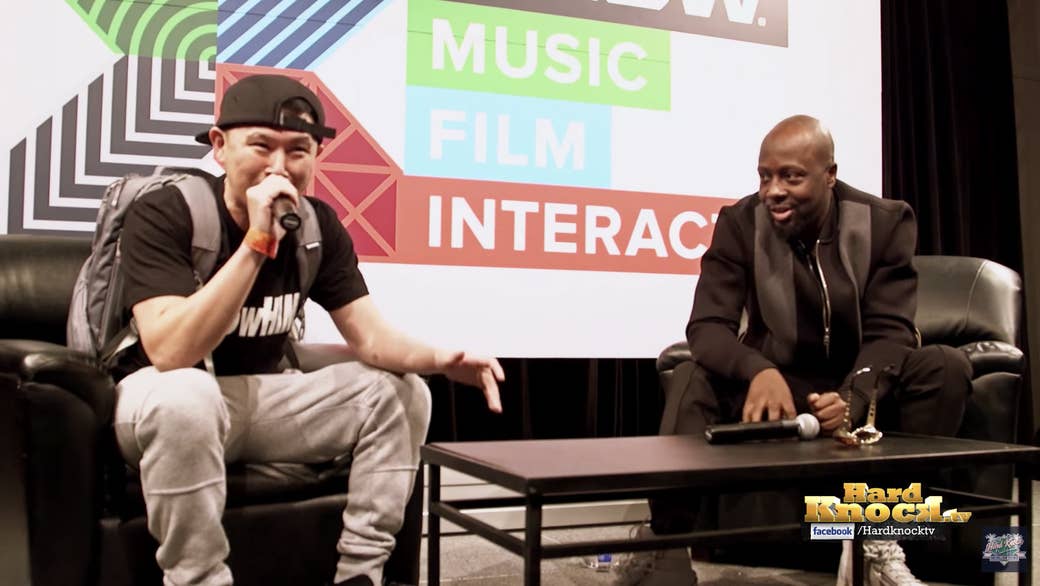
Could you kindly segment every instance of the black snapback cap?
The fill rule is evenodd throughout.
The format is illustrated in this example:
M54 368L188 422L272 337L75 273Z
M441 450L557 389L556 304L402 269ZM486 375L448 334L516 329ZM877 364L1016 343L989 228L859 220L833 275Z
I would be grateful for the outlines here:
M281 75L261 74L242 78L227 89L221 103L219 116L215 126L224 130L238 126L260 126L304 132L312 135L319 144L326 138L333 138L337 131L324 125L325 119L323 107L317 96L300 82ZM287 102L297 98L302 99L310 106L315 116L315 123L311 124L300 117L283 115L283 108ZM208 130L196 135L195 140L203 144L211 144Z

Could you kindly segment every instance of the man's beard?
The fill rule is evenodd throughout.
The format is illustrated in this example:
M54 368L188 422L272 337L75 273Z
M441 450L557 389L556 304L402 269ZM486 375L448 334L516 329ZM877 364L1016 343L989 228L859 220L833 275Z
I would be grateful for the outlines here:
M789 239L800 234L806 226L806 219L805 215L807 211L803 205L791 200L787 200L774 204L766 203L766 209L769 216L770 223L778 235L783 239ZM786 219L778 221L774 216L774 212L787 213Z
M773 228L781 239L787 240L799 235L803 230L805 224L800 216L794 215L787 222L779 223L771 218L770 222Z

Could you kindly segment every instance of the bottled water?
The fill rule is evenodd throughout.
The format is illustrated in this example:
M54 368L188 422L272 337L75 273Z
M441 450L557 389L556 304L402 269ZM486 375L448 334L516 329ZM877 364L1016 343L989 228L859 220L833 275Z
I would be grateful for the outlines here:
M610 572L617 562L609 552L604 554L598 554L595 556L582 557L582 564L586 567L599 572Z

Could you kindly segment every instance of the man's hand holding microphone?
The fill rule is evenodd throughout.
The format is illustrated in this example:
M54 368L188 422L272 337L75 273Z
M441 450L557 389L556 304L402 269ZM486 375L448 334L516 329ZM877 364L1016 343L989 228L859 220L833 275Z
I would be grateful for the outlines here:
M266 176L262 181L246 190L249 221L249 228L245 240L248 246L272 259L276 257L279 243L287 233L298 228L300 224L300 218L298 214L299 196L298 190L285 175L272 173Z

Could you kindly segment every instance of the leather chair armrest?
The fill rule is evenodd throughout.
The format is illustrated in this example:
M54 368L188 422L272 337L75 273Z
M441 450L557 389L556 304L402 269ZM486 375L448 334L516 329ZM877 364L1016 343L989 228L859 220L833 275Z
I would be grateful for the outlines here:
M52 385L64 389L81 399L92 409L100 425L108 425L112 419L115 398L114 383L110 375L101 367L95 358L64 346L43 341L2 339L0 343L0 371L13 373L23 382L33 382Z
M1006 342L985 340L963 345L959 347L967 356L973 368L973 378L978 378L984 375L996 372L1005 372L1021 374L1023 370L1024 360L1023 352L1018 348Z
M691 360L691 353L687 341L684 340L670 345L661 352L656 362L656 368L659 373L664 373L672 370L679 364L686 361Z

